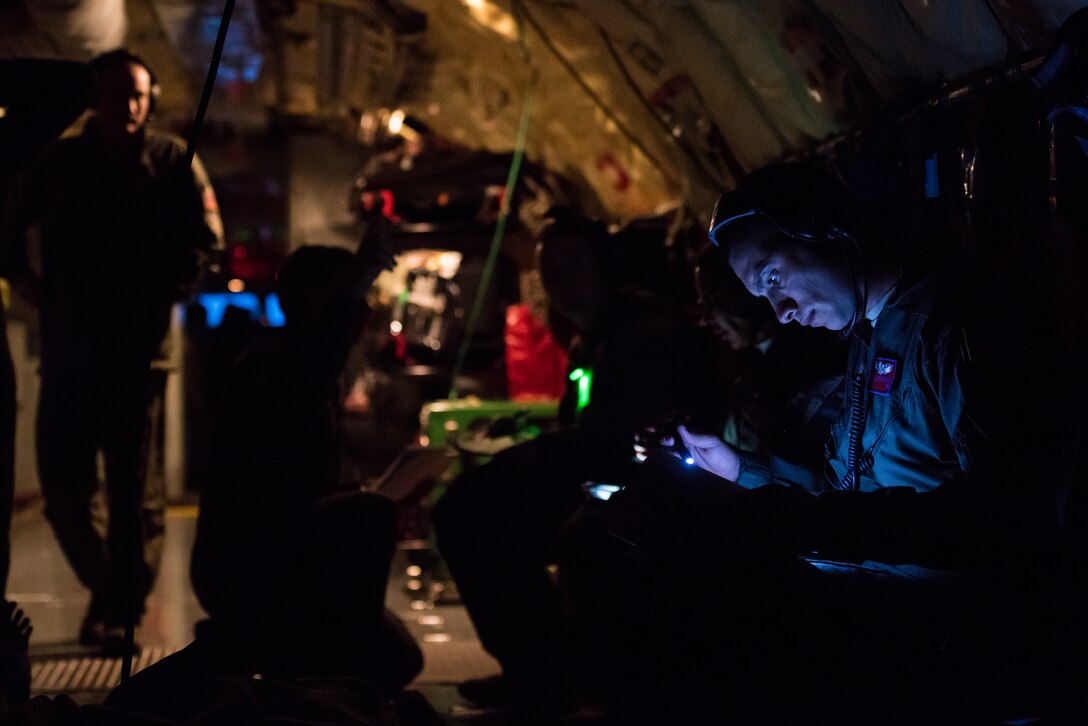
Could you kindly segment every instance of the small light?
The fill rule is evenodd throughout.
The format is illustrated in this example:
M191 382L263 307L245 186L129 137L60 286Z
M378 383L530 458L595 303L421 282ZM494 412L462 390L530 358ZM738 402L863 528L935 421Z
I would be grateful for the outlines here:
M7 116L7 107L1 106L0 107L0 118L3 118Z
M422 585L421 581L417 580L409 580L406 585L407 589L414 592L422 589Z
M582 378L585 374L585 370L581 368L577 368L571 372L569 376L569 380L573 381L577 381Z
M388 129L391 134L398 134L402 130L405 117L405 111L398 109L391 113L388 123Z
M447 431L451 432L459 430L459 423L455 420L448 420L443 424L443 428Z
M446 633L431 633L429 634L425 634L422 638L423 642L434 643L445 643L451 641L451 636Z
M420 577L422 573L422 568L417 565L411 565L406 568L406 572L407 576L412 577Z
M624 488L618 485L597 483L589 486L587 492L593 498L603 501L607 501L616 493Z
M230 292L237 293L243 292L245 289L245 284L243 280L237 278L233 278L228 282L227 287Z
M421 435L418 439L419 446L425 447L429 446L430 441L428 436Z
M394 335L400 334L403 329L403 325L400 321L394 320L390 322L390 332Z
M444 618L439 615L423 615L418 618L417 622L422 625L429 626L439 626L444 624Z
M693 458L689 457L688 457L684 459L685 463L689 465L693 465L695 463Z

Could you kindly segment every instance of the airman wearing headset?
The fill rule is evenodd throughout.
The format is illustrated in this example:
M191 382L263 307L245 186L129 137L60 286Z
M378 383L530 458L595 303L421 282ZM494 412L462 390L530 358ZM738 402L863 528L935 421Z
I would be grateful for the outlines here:
M702 473L668 457L649 462L647 483L664 482L660 489L683 502L695 489L694 504L666 523L663 507L629 507L634 523L617 518L643 550L658 552L636 569L641 608L654 613L652 622L623 621L622 632L654 633L633 651L626 637L615 637L630 699L665 691L667 710L694 692L692 681L718 684L692 710L723 707L723 684L734 683L725 702L760 715L760 723L823 722L806 710L831 704L841 710L828 723L887 723L913 708L912 722L942 723L954 713L951 699L971 698L971 690L1007 666L1012 642L1039 644L1047 637L1035 630L1048 603L1040 575L1055 563L1056 517L1048 465L1055 457L1047 437L1047 366L1023 314L1028 300L1016 290L991 291L956 263L923 270L890 263L853 234L845 192L835 178L813 165L779 164L756 171L718 201L709 234L749 293L768 301L779 321L836 330L851 342L843 408L831 431L824 468L800 466L781 458L740 451L717 438L679 427L678 435ZM685 584L697 580L704 584L696 604L684 598ZM712 620L691 615L712 602ZM632 594L619 588L612 598L622 604Z
M1009 410L998 415L979 384L992 382L997 359L1003 371L1025 363L1027 334L1013 308L1021 307L1014 298L981 300L980 278L960 265L918 270L896 262L850 235L848 203L839 181L814 166L780 163L748 175L734 192L722 196L715 210L708 237L728 255L729 264L749 293L768 302L779 322L835 330L851 342L845 406L826 449L827 471L801 471L782 460L755 457L681 427L680 435L700 467L749 489L770 483L794 484L815 494L828 491L871 492L902 486L921 494L975 475L980 466L990 473L994 456L1007 462L1011 453L992 448L1008 424ZM1000 391L1001 408L1021 411L1015 390Z
M111 649L122 646L124 621L140 613L152 582L163 525L161 497L145 496L147 449L165 382L164 367L155 365L169 324L171 308L223 244L216 200L200 162L187 163L185 143L177 137L146 128L154 110L158 87L149 63L130 51L118 48L90 62L97 88L83 131L55 142L12 188L5 225L0 271L41 308L41 389L37 433L37 457L46 516L80 581L91 591L91 603L79 635L82 642ZM102 452L109 514L108 535L102 538L92 522L92 501L98 485L96 456Z

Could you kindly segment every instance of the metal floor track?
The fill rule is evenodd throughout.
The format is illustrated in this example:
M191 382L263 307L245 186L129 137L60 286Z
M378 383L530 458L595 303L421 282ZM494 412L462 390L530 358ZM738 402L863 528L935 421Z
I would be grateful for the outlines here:
M108 692L120 683L122 659L118 657L110 657L75 655L33 659L31 669L31 694L49 694L95 692ZM177 648L161 648L145 647L133 661L132 672L136 673L175 652Z
M31 676L31 691L34 695L108 692L119 684L122 658L81 655L38 656L32 659ZM420 644L424 654L424 669L414 683L422 684L458 683L466 679L485 677L499 673L499 665L474 641L453 641L436 643L424 642ZM133 673L137 673L178 650L174 648L145 647L133 661Z

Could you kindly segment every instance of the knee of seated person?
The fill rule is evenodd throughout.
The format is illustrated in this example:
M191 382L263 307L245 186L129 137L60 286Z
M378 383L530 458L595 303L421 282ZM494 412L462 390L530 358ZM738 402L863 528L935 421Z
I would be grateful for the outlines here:
M424 658L422 650L414 638L408 641L401 655L400 661L401 669L406 676L408 683L422 672L424 665Z
M494 514L481 498L472 491L472 482L458 479L437 502L431 513L431 519L439 549L444 551L451 546L462 549L470 543L482 544L493 539L492 532L495 528Z
M348 512L372 514L376 516L394 516L396 512L396 506L388 497L358 489L341 492L325 497L318 501L317 508L319 512Z
M452 485L435 504L431 512L431 522L437 538L440 542L449 533L451 528L456 526L458 518L458 508L456 499L451 500L450 494Z
M386 497L377 494L355 490L326 497L319 501L315 509L315 519L319 526L335 527L340 524L354 528L362 527L372 532L394 531L399 514L396 505Z
M451 527L455 527L466 519L474 518L484 501L484 497L479 497L481 477L473 470L461 474L450 484L435 505L432 511L432 519L437 529L447 529Z

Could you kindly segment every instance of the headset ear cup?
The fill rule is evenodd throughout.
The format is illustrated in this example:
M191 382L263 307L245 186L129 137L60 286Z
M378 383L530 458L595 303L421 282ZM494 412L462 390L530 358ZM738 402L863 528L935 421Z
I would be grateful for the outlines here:
M156 72L142 56L132 54L133 59L149 73L150 81L148 120L152 120L158 110L160 99L161 89Z

